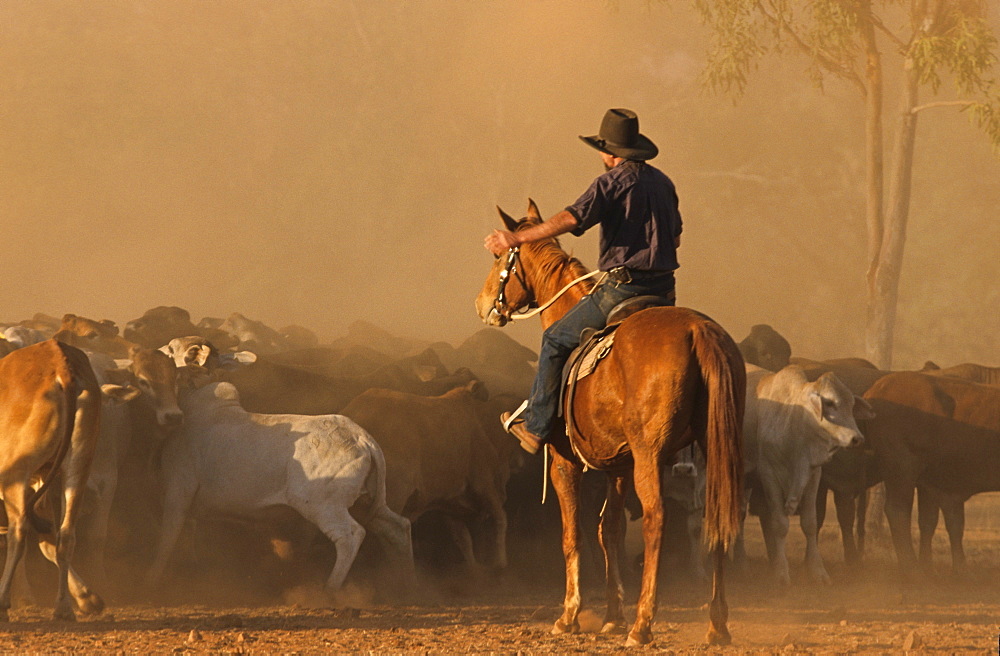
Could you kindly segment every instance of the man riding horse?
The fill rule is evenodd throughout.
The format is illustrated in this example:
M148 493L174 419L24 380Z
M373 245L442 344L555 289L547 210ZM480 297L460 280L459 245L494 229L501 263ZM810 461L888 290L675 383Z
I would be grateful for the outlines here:
M665 174L646 162L659 154L656 145L639 131L638 116L629 109L610 109L605 113L598 136L580 138L601 153L606 172L597 178L575 203L541 223L516 232L496 230L485 238L485 247L497 257L510 249L570 232L578 237L595 225L601 225L599 269L607 274L599 284L560 319L544 330L537 372L528 400L519 412L502 415L505 428L519 439L522 448L534 455L550 437L557 415L561 373L570 354L580 343L583 329L604 327L611 310L622 301L635 296L648 295L661 297L664 305L675 305L674 270L678 267L677 254L682 226L674 184Z

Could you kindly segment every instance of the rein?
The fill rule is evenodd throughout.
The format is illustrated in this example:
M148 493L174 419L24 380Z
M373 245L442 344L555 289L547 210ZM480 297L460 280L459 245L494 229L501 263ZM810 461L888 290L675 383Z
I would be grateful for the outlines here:
M499 274L499 283L497 297L494 303L494 307L498 314L503 315L505 309L505 288L512 273L516 274L524 289L529 290L522 275L517 272L517 265L520 259L519 254L519 247L509 248L506 264ZM548 308L570 289L578 283L595 276L601 275L595 286L601 284L607 276L608 272L596 270L576 278L565 286L544 304L528 312L516 314L511 311L508 320L521 320L533 317Z

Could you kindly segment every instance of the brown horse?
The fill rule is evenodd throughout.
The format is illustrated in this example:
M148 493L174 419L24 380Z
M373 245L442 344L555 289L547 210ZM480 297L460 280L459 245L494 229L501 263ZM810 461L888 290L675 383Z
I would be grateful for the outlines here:
M629 315L616 331L614 347L594 372L577 383L572 408L575 429L571 438L561 435L550 442L551 477L560 502L563 527L563 550L566 563L566 594L562 616L556 621L552 633L579 632L579 497L581 477L585 466L608 472L607 500L599 531L606 562L607 608L602 632L624 632L623 592L618 565L618 547L622 532L624 490L630 474L643 508L644 567L636 620L628 634L628 645L647 644L653 639L651 627L657 604L657 581L663 526L662 470L672 455L697 440L707 455L706 539L714 557L715 571L707 641L712 644L729 644L724 583L725 552L739 531L743 473L742 422L746 381L744 363L735 342L717 323L688 308L654 307ZM522 245L517 255L498 258L476 301L477 311L487 324L503 326L514 312L535 300L543 305L587 269L561 249L556 239ZM543 327L549 327L591 289L591 281L579 282L541 313ZM528 217L518 222L499 210L507 230L515 231L542 221L536 205L529 200Z

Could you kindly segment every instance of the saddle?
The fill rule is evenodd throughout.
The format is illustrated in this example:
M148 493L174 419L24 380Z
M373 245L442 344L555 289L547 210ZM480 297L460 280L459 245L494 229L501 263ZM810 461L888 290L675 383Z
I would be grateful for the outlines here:
M642 295L629 298L616 305L609 314L607 325L600 329L588 328L582 331L580 345L572 351L563 369L560 397L565 401L559 405L559 412L566 424L566 433L575 454L585 465L590 466L575 447L572 436L580 434L574 423L572 410L576 384L581 379L593 373L602 360L611 352L614 342L614 335L622 321L633 314L647 308L673 305L676 293L672 292L667 296ZM627 448L621 453L623 457L631 454Z

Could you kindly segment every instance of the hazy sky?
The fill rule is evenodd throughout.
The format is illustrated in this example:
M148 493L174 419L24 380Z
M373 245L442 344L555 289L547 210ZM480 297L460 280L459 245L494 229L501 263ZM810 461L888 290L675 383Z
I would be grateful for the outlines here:
M572 202L602 170L599 157L576 137L595 133L608 106L631 107L662 153L654 162L677 182L686 229L677 281L680 303L708 312L740 340L754 323L770 323L789 338L797 355L824 357L863 355L864 293L863 139L860 100L854 91L831 81L823 94L809 86L801 60L764 63L740 102L703 92L698 83L708 39L685 2L566 0L519 1L225 0L6 0L0 4L0 203L1 321L68 312L124 322L157 305L179 305L198 318L240 312L278 328L295 322L332 339L358 318L371 321L401 335L458 342L481 327L472 303L492 260L481 240L497 224L496 204L520 217L530 195L548 216ZM1000 365L1000 164L967 118L950 109L921 115L896 349L898 367L970 360ZM562 243L592 267L596 261L596 231ZM536 322L504 329L535 349L540 333ZM897 106L890 83L886 110Z

